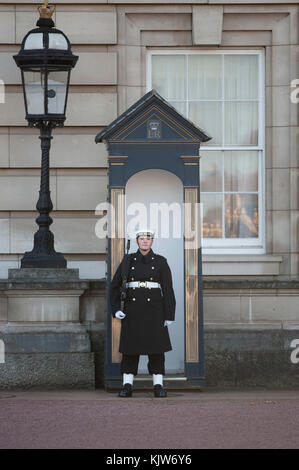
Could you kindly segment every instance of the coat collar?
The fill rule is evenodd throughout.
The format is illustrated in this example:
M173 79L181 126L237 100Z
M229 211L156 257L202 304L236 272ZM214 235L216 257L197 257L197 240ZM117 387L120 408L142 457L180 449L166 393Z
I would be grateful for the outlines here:
M138 250L136 252L136 256L137 260L146 263L150 263L152 260L153 255L154 257L154 253L152 249L145 255L143 255L140 251L138 247Z

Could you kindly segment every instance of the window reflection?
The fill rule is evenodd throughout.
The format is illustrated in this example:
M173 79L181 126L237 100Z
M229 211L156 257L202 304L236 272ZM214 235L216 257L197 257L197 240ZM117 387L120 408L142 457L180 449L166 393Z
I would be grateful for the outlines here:
M234 151L207 151L201 151L200 169L201 189L201 200L203 203L203 238L255 238L259 236L258 215L258 184L259 152L255 151ZM249 192L250 190L251 194L243 194Z
M225 194L225 236L228 238L245 238L258 237L258 196L255 194Z
M203 204L203 238L222 238L222 194L207 194L203 193L201 197L201 201Z

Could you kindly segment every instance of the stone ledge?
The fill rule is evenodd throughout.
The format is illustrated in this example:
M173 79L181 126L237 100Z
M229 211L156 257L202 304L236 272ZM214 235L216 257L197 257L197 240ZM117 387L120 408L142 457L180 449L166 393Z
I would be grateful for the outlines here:
M285 352L291 350L291 342L295 339L299 338L299 325L291 329L284 328L282 324L275 323L258 325L249 325L237 323L233 328L232 323L228 329L224 324L217 323L212 328L204 327L205 343L205 348L208 352L210 350L231 352L242 351L268 351Z
M29 280L39 280L55 281L59 280L66 281L75 281L79 280L79 269L75 269L61 268L57 269L47 268L22 268L18 269L8 269L8 280Z
M243 255L239 254L229 255L223 254L215 255L203 254L202 258L203 260L203 275L208 276L272 276L278 276L283 258L282 256L274 255Z
M2 291L21 290L25 291L27 290L31 291L38 290L74 290L81 290L88 289L89 285L88 281L79 280L77 281L58 281L50 280L46 281L30 280L29 281L23 280L0 280L0 292Z
M254 323L244 322L240 323L236 322L229 323L231 322L224 323L216 322L215 323L211 322L206 322L208 323L204 323L204 331L208 333L211 332L218 331L225 332L229 331L238 332L238 331L243 332L250 331L248 332L255 331L253 332L263 331L280 330L284 328L282 322L271 322L267 323L263 322L259 323L255 322ZM299 323L296 328L299 330Z
M4 340L5 348L5 354L20 353L42 354L43 353L87 353L91 352L90 347L89 335L86 333L68 333L48 332L38 333L34 332L30 333L14 333L2 334L0 331L0 339Z
M229 254L231 255L223 254L202 254L203 262L214 263L226 262L231 263L238 263L242 262L251 263L264 262L268 263L275 262L282 262L283 257L279 255L255 254Z
M238 278L230 279L208 279L207 277L203 277L203 289L269 289L299 289L299 278L258 278L242 279Z
M8 279L0 279L0 291L35 290L83 290L88 289L89 285L88 280L81 280L79 277L79 269L53 269L45 268L41 269L37 268L23 268L19 269L8 269Z
M0 334L30 333L30 334L37 333L61 333L82 334L86 333L87 326L80 323L70 323L72 322L64 323L51 323L49 322L45 323L43 322L31 324L25 324L22 322L15 322L11 323L0 324Z
M61 289L84 289L88 291L105 290L107 281L105 277L98 280L90 279L83 279L73 280L71 279L61 280L49 277L50 278L38 279L37 277L32 279L17 278L13 279L0 279L0 291L15 289L23 290L32 289ZM211 278L203 276L202 284L204 290L211 289L284 289L299 289L299 278L275 277L270 277L258 278L254 277L246 279L242 277L234 278Z
M17 290L30 290L34 289L39 290L62 290L73 289L80 290L84 289L86 294L94 290L106 290L106 278L102 278L97 280L91 279L79 279L79 269L62 269L58 270L52 269L39 269L23 268L21 269L9 269L9 279L0 279L0 291ZM58 272L57 278L54 274Z
M284 336L280 330L240 330L236 329L236 330L224 330L205 331L205 347L206 353L210 351L217 351L217 353L224 351L228 352L251 351L277 351L275 352L284 351Z

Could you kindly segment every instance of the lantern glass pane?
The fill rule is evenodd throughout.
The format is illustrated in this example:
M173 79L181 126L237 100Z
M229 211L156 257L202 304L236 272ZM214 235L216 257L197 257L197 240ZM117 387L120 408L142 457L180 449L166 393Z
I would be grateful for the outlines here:
M68 77L69 71L50 71L48 75L48 113L53 114L64 114L67 92Z
M44 101L45 77L45 71L43 70L34 71L24 71L25 98L27 106L27 110L28 114L33 115L40 115L45 114Z
M44 49L43 42L43 33L32 33L31 35L30 33L26 40L24 46L24 50Z
M68 50L68 44L66 39L62 34L54 33L49 33L49 49L55 49L64 50Z

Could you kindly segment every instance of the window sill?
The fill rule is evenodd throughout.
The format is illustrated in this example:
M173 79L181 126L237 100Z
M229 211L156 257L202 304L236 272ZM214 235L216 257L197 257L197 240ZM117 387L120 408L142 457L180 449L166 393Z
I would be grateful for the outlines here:
M263 276L268 275L279 275L280 269L280 265L282 261L282 256L272 255L237 255L202 255L203 265L203 276L254 276L259 275Z

